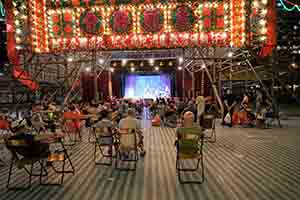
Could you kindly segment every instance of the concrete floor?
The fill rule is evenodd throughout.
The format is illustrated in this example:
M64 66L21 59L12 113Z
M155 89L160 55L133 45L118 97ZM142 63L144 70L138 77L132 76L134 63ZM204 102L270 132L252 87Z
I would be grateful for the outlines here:
M64 186L40 186L37 178L34 178L32 187L24 191L9 191L5 188L8 171L8 164L0 169L0 199L7 200L24 200L43 199L56 200L65 199L80 200L84 199L91 200L95 199L110 200L128 199L133 200L171 200L175 199L182 200L202 199L221 200L285 200L300 199L300 128L290 127L285 127L281 129L276 128L267 130L217 127L217 143L213 144L207 143L205 147L205 182L200 185L180 185L177 179L175 168L175 150L174 146L175 134L175 129L167 128L148 128L144 130L145 139L146 157L139 160L137 170L133 172L120 172L111 167L95 165L93 159L93 145L87 142L87 134L85 134L85 140L73 149L71 157L76 169L75 175L66 175ZM22 184L27 182L27 175L15 168L17 173L12 180ZM149 121L144 121L144 127L149 127ZM190 177L198 178L199 172ZM7 163L10 157L6 156ZM53 174L51 179L56 180Z

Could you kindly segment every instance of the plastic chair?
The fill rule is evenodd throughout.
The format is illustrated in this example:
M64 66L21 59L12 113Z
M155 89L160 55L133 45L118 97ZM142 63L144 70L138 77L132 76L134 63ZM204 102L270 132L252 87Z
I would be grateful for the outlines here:
M136 170L137 162L139 157L138 156L137 133L136 129L120 129L118 132L117 136L118 142L117 140L116 153L116 157L115 168L121 170ZM122 162L129 162L134 163L134 168L120 168L119 165L120 160ZM133 158L131 158L132 156L131 156L133 152Z
M63 132L66 133L66 134L71 141L72 142L68 145L74 145L82 139L81 135L81 131L80 129L81 127L80 122L81 116L79 113L69 112L65 112L63 115L63 124L62 122L63 128ZM80 138L77 138L78 137Z
M203 155L204 135L201 128L200 128L194 127L196 128L178 128L177 131L177 136L176 147L177 151L176 156L176 169L178 177L180 183L192 183L201 184L204 180L204 170ZM181 175L185 172L194 172L198 170L201 163L201 180L199 181L193 181L183 180ZM193 168L183 168L181 163L185 160L195 160L197 165Z

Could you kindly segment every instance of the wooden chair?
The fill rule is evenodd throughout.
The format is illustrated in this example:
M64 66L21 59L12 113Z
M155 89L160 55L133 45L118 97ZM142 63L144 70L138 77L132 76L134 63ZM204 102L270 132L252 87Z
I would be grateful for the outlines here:
M204 135L201 128L198 128L194 127L196 128L179 128L178 127L177 132L176 151L177 149L176 158L176 169L178 177L180 183L194 183L201 184L204 180L204 172L203 153ZM199 165L201 165L201 180L199 181L191 181L183 180L182 177L182 173L187 172L195 172L199 169ZM189 160L196 161L196 164L194 168L183 168L182 166L182 162Z
M138 158L138 151L137 134L137 130L135 129L120 129L118 132L117 137L116 156L115 168L121 170L136 170ZM135 163L134 164L134 168L120 168L119 166L119 162ZM132 152L133 154L133 159L132 156Z

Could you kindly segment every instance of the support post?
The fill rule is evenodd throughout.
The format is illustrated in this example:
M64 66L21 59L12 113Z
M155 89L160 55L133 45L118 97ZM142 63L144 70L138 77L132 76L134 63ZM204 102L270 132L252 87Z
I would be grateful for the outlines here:
M208 69L207 68L206 66L204 69L204 70L201 71L204 71L205 70L206 73L212 85L213 91L216 97L220 107L221 113L222 119L224 115L224 108L223 103L218 92L215 82L214 83L211 75Z
M185 98L185 68L183 68L182 71L182 97Z
M97 65L96 61L97 63L96 56L96 51L93 51L92 55L93 59L92 58L93 62L92 60L93 64L93 75L94 81L93 79L94 83L94 99L97 103L99 101L98 88L98 81L97 70L95 69L97 69L96 65Z
M110 98L112 95L113 97L112 90L112 73L110 70L108 73L108 90Z
M195 98L195 78L194 69L194 65L193 68L191 75L192 75L192 98Z

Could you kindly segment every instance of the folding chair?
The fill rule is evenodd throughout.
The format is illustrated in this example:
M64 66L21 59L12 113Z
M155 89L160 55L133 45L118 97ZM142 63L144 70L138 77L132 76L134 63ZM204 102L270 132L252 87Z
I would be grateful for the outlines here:
M63 131L68 137L71 142L69 145L73 146L74 145L82 140L80 126L80 115L76 114L78 113L69 112L65 112L63 116L63 124L62 122L63 127L62 129ZM80 138L77 138L78 137Z
M66 154L65 149L63 145L64 153L50 153L49 148L49 143L37 143L33 140L29 142L25 137L21 138L18 136L14 136L5 140L6 146L12 155L9 171L9 174L7 182L7 189L25 189L30 187L31 185L32 176L38 176L40 184L44 184L42 181L42 177L48 176L48 172L46 167L43 161L47 161L48 164L51 163L51 166L56 173L62 174L60 184L63 184L64 174L67 173L74 173L74 168L67 153ZM17 164L20 169L24 169L29 176L28 186L26 188L22 188L10 187L10 181L12 173L13 164ZM52 163L58 161L62 161L62 170L58 170L54 167ZM65 160L69 160L72 170L67 172L65 169ZM40 173L33 173L33 168L36 163L40 165ZM31 166L28 169L26 166L27 164ZM56 184L45 184L48 185L58 185Z
M94 158L95 164L104 165L112 165L113 157L113 151L114 139L113 137L114 133L112 128L105 128L93 127L94 135L95 139L94 148ZM105 158L109 158L109 163L99 162L96 161L97 149L98 148L100 152L100 156L101 155L100 161ZM105 153L106 148L108 153Z
M178 140L176 142L176 147L177 151L176 156L176 169L178 177L180 183L184 184L185 183L192 183L201 184L204 180L204 172L203 153L204 135L201 128L195 128L178 128L177 131L177 136ZM181 176L183 172L196 172L199 168L199 164L201 164L201 180L199 181L191 181L183 180ZM182 166L182 162L189 160L195 160L197 165L193 168L183 168Z
M31 185L32 176L39 176L41 182L41 176L46 176L47 172L45 168L43 166L41 160L43 159L47 159L48 153L45 148L36 149L34 150L32 149L32 145L28 143L25 139L21 139L13 136L12 138L6 140L5 142L6 146L11 153L12 154L7 183L7 188L10 189L24 189L22 188L15 188L17 187L11 188L9 186L12 173L12 169L14 164L18 164L18 167L25 170L25 172L29 175L28 186L25 188L29 188ZM37 161L40 165L41 169L41 173L37 174L33 174L33 169L34 165ZM25 165L30 165L29 170Z
M138 158L138 153L137 134L136 129L120 129L118 132L118 140L116 148L116 157L115 168L121 170L136 170ZM119 167L119 161L124 162L130 163L134 162L134 168L123 168ZM132 159L132 155L133 153L133 157Z
M203 117L202 124L202 128L205 129L205 133L206 132L210 131L210 135L209 136L205 136L205 141L213 143L217 142L216 141L216 130L215 126L216 122L216 118L214 114L204 114Z

